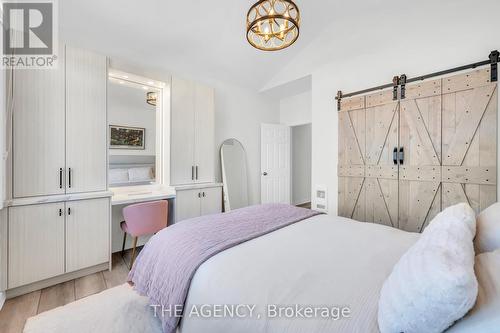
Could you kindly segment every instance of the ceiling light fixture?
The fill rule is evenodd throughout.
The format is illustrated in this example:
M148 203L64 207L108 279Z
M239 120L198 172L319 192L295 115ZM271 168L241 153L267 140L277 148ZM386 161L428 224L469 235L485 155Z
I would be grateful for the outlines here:
M247 39L250 44L259 50L270 51L277 51L288 47L294 43L299 37L300 26L300 12L296 4L290 0L260 0L251 7L247 15Z
M158 105L157 104L157 93L152 91L151 92L147 92L146 96L146 100L147 104L154 106Z

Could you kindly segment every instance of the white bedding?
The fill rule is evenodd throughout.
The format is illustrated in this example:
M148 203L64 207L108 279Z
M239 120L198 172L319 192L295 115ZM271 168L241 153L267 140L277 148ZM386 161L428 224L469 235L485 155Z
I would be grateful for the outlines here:
M224 305L229 304L239 304L258 305L253 314L260 313L262 317L242 318L203 318L199 312L193 310L194 316L183 317L180 333L210 333L233 332L244 333L267 332L313 332L317 333L352 332L378 332L377 317L379 294L383 283L402 254L418 239L419 235L379 225L357 222L339 217L319 215L225 251L211 258L198 269L192 281L185 309L200 310L200 304ZM267 318L267 305L296 305L318 307L349 307L351 318L335 320L319 318L310 319Z

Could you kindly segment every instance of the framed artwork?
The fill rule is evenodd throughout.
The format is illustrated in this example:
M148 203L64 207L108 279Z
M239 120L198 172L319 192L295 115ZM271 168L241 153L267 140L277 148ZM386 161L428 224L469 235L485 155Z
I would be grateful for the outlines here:
M144 150L145 148L145 128L131 127L112 125L110 125L110 149L121 149Z

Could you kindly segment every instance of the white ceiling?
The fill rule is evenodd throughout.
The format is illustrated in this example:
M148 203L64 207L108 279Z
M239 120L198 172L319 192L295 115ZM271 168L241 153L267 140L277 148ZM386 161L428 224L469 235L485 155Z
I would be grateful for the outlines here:
M248 9L257 0L220 0L216 1L200 0L114 0L65 0L59 2L60 17L59 24L62 39L74 45L95 50L110 56L142 65L164 69L179 75L220 80L256 89L260 88L283 68L287 64L321 31L333 20L348 13L354 14L358 6L365 6L362 1L351 1L333 0L295 0L302 13L301 35L297 43L286 50L275 52L264 52L254 49L247 43L245 35L245 16ZM377 1L369 1L372 5Z

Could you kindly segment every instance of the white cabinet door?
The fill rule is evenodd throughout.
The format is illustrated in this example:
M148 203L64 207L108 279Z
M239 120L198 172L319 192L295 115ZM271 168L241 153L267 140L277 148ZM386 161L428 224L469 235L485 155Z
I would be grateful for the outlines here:
M175 185L193 183L195 170L194 169L194 120L194 83L192 82L172 77L171 118L171 184Z
M67 188L67 193L101 191L106 189L107 128L106 103L107 68L107 61L106 57L83 50L67 47L66 52L66 146Z
M13 152L13 197L24 197L61 194L65 192L64 186L61 182L60 171L64 172L65 162L65 107L64 103L65 97L65 75L64 52L61 50L58 69L14 70L13 83Z
M202 183L213 182L215 175L215 168L214 164L215 160L214 117L215 108L214 103L214 92L213 88L197 84L196 83L194 97L195 95L195 121L194 125L195 129L195 159L196 173L195 182Z
M51 203L49 204L43 204L9 208L9 223L8 284L9 289L24 285L59 275L64 273L64 247L65 241L64 228L64 203Z
M177 191L176 195L175 206L175 210L176 222L177 222L191 218L200 216L201 212L200 202L201 192L199 189L195 189L191 190L183 190Z
M212 188L205 188L200 190L202 194L201 207L201 215L204 215L221 213L222 209L222 196L221 187L214 187Z
M108 262L110 249L109 245L110 215L110 203L108 198L96 199L66 202L66 272L71 272L103 263Z

